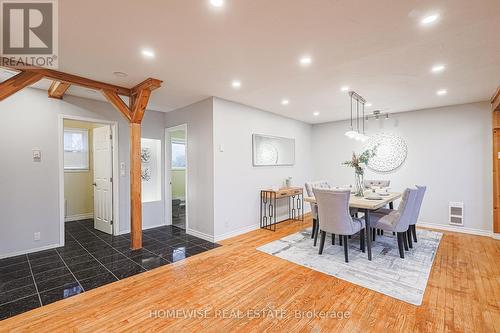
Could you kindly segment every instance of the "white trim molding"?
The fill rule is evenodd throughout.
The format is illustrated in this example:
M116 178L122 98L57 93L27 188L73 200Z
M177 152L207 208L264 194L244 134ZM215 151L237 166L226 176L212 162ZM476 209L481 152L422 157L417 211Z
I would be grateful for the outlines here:
M0 259L2 259L31 253L41 251L57 248L61 246L60 244L53 244L44 246L41 247L24 250L14 252L5 254L0 254Z
M492 239L493 238L497 240L500 240L500 233L493 233L492 235Z
M94 215L92 211L91 213L79 214L68 216L65 217L65 222L77 221L80 220L93 219L94 217Z
M206 240L210 242L214 242L214 238L213 236L193 229L186 229L186 233L193 236Z
M493 232L484 230L464 227L439 224L422 222L419 221L417 224L417 227L422 227L436 229L446 231L461 233L469 234L474 235L490 237L495 238Z
M256 230L260 229L260 224L255 224L253 225L247 226L245 227L230 231L220 235L214 237L214 241L216 242L230 238L237 236Z

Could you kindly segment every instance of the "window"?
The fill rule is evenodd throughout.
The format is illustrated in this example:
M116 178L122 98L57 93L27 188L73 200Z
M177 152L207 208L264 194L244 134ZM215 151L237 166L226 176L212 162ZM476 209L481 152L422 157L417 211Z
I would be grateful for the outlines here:
M172 140L171 146L172 158L172 166L171 164L172 169L185 169L186 167L186 145L184 141L180 140Z
M64 128L64 170L89 170L88 129L76 129Z

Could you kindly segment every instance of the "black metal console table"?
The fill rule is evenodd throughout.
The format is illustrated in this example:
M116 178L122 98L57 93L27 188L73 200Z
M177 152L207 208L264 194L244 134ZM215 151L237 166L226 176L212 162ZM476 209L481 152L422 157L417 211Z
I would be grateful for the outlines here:
M304 213L303 209L304 205L303 189L299 187L292 187L288 188L283 188L277 191L271 190L262 190L260 196L260 228L275 231L276 229L276 224L289 220L304 221ZM277 201L280 199L288 199L288 218L277 222Z

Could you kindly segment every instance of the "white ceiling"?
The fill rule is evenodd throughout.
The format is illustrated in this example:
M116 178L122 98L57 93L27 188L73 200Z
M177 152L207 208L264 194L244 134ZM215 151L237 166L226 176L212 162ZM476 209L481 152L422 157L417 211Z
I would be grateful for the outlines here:
M500 0L459 0L437 1L415 0L226 0L224 8L216 10L209 5L209 0L59 0L60 19L59 70L125 86L133 86L149 76L164 80L164 86L153 93L151 109L169 111L211 96L217 96L311 123L345 119L349 116L347 93L339 91L341 86L348 85L374 104L371 109L397 112L478 101L488 100L500 82ZM422 27L419 22L422 17L435 11L441 15L440 20L431 26ZM314 59L312 65L306 68L299 66L299 57L308 54ZM144 59L140 52L143 47L152 48L157 56L152 60ZM447 69L441 74L432 74L429 69L436 63L446 64ZM72 93L100 99L99 95L73 89ZM242 87L237 91L230 86L233 79L241 79ZM113 76L114 71L127 72L127 79ZM447 96L437 96L436 91L442 88L449 90ZM280 105L283 98L291 100L288 106ZM311 114L315 111L322 113L317 118Z

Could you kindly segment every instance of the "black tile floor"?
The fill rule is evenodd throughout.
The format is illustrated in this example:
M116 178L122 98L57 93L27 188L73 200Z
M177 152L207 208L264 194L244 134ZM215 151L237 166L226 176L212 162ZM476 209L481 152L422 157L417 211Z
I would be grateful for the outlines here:
M35 308L55 302L142 272L175 262L220 246L220 245L186 234L184 230L174 226L167 226L143 231L143 249L134 251L130 249L130 234L112 236L93 229L93 219L66 223L65 228L65 246L58 248L4 259L0 259L0 321Z

